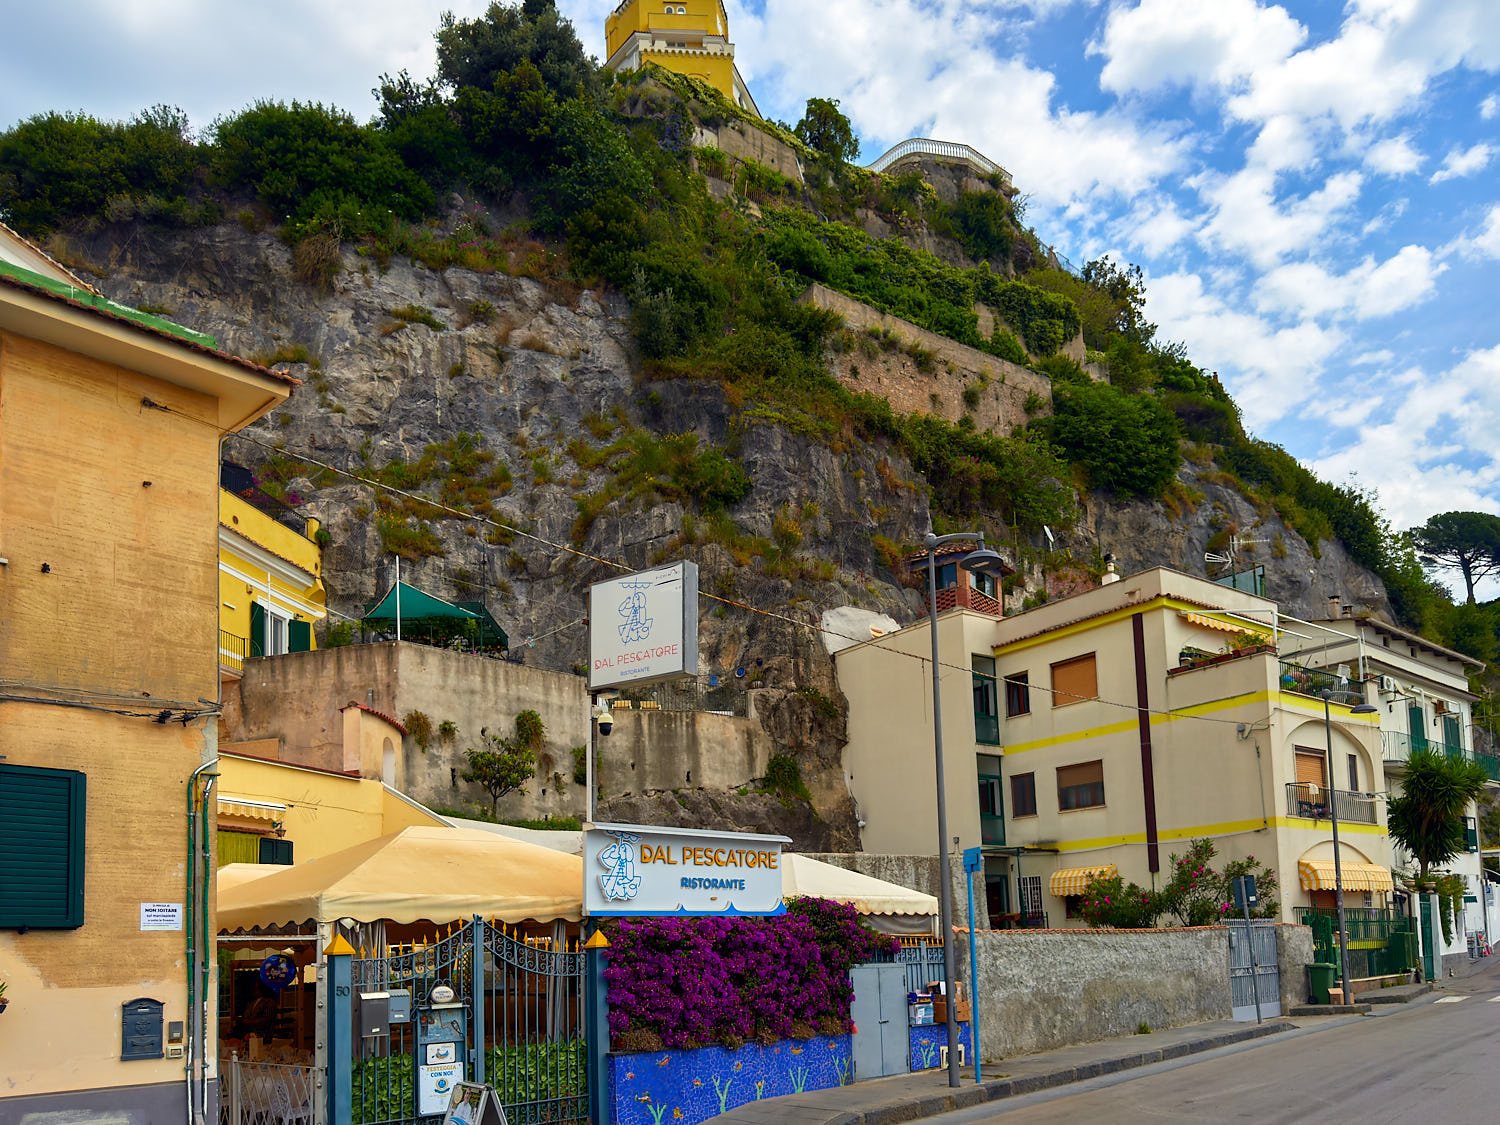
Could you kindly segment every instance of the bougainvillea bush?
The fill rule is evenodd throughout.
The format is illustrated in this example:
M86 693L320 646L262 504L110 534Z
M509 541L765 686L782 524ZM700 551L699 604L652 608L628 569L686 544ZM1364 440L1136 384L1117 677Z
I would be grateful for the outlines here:
M805 897L790 902L784 915L773 917L616 919L607 926L609 1021L612 1045L616 1050L647 1051L668 1048L691 1049L714 1043L736 1048L749 1039L768 1044L780 1039L849 1032L851 1002L850 967L893 952L898 943L861 925L852 905Z

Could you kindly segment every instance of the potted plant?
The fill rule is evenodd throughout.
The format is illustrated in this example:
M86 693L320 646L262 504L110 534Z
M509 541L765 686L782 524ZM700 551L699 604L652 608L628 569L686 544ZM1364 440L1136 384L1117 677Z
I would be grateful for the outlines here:
M6 996L6 982L0 979L0 1013L4 1012L8 1004L8 1000Z

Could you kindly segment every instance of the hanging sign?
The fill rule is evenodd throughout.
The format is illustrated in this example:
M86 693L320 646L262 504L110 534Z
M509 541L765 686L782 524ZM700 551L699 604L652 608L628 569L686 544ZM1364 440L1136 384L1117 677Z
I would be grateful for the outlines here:
M293 982L297 971L295 961L290 956L283 954L274 954L264 959L259 968L259 976L262 982L275 991L280 992Z
M509 1125L495 1089L489 1086L460 1082L453 1087L447 1111L443 1119L443 1125Z
M590 689L594 691L627 685L695 678L698 670L698 569L695 563L683 562L667 567L642 572L594 584L589 590Z
M716 915L778 915L785 911L782 893L782 847L791 840L785 836L719 832L616 824L589 824L584 831L584 913L589 916Z

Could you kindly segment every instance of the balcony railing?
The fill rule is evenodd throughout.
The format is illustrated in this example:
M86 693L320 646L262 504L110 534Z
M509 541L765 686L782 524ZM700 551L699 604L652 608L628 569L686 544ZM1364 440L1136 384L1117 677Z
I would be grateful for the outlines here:
M996 746L1000 745L1000 732L999 719L997 715L987 715L977 711L974 716L975 728L975 741L980 744Z
M1373 794L1336 790L1305 783L1288 783L1286 787L1288 816L1315 820L1330 819L1330 796L1334 802L1333 809L1341 822L1377 824L1376 799Z
M247 639L220 629L219 634L219 662L222 668L234 671L241 671L246 657L260 654L251 652L251 644Z
M1451 759L1473 761L1481 766L1489 780L1500 781L1500 757L1490 753L1465 750L1461 745L1444 743L1421 735L1411 735L1404 732L1384 731L1382 737L1384 762L1399 763L1407 761L1412 753L1427 751L1443 754Z
M1309 668L1289 661L1280 661L1280 683L1283 690L1320 698L1324 691L1347 692L1358 682L1325 671Z

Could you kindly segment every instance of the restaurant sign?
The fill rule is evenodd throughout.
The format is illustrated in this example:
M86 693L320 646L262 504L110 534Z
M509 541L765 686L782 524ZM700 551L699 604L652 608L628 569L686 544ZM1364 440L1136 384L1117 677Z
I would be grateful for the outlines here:
M697 677L698 665L698 568L693 562L684 562L591 585L589 598L590 690L597 691L629 685Z
M618 824L589 824L584 831L584 913L589 916L726 915L778 915L785 911L782 895L782 846L791 840L785 836L719 832Z

